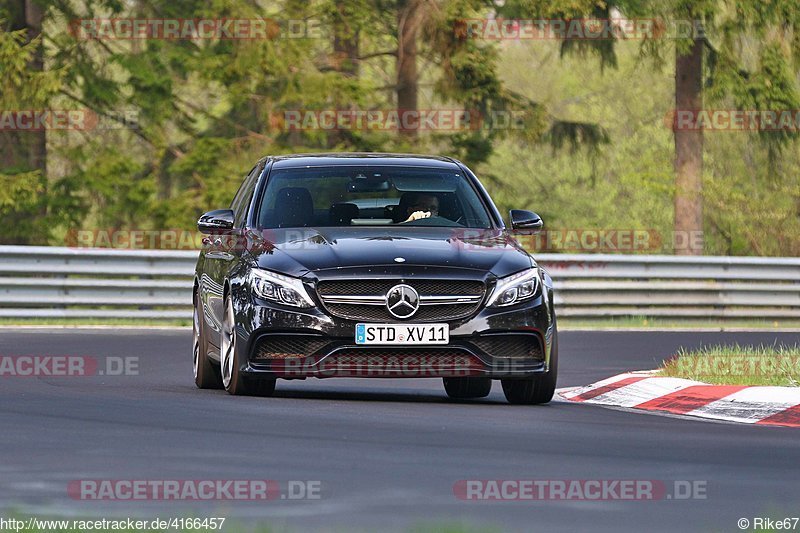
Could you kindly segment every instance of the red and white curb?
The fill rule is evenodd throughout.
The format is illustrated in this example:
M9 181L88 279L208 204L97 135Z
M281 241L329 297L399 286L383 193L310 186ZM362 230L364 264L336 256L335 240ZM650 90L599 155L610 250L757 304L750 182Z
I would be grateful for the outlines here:
M659 377L648 371L621 374L587 386L558 392L564 399L574 402L636 409L758 425L800 427L800 387L715 385L679 378Z

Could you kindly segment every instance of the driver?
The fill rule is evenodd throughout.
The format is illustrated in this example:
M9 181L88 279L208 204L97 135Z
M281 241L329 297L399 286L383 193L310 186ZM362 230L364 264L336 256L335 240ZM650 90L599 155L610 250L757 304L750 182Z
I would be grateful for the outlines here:
M438 215L439 207L439 200L436 195L424 193L421 193L414 196L411 203L409 205L407 212L408 218L403 222L409 222Z

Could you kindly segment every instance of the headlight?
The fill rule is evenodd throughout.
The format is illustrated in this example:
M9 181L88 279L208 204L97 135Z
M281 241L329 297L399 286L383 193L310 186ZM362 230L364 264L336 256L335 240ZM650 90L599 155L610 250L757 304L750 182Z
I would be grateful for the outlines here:
M264 270L252 269L250 276L250 284L254 293L257 297L290 306L304 308L313 307L314 303L309 296L301 280Z
M500 278L491 296L488 301L487 306L499 307L511 305L526 300L533 298L539 290L540 280L538 268L534 268L504 278Z

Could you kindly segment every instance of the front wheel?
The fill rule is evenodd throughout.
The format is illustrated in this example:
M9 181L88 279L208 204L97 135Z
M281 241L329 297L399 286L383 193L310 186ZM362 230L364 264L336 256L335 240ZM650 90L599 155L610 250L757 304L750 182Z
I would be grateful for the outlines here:
M198 293L195 297L193 316L193 368L194 380L197 387L201 389L218 389L222 388L219 369L210 361L207 355L208 351L208 346L205 335L204 326L204 319L202 316L202 303Z
M554 328L553 337L553 344L550 357L550 366L548 372L542 375L531 378L523 379L501 379L504 394L508 402L512 404L523 404L530 405L547 403L551 401L555 392L557 379L558 353L557 332Z
M225 298L225 306L220 343L220 364L222 383L226 391L232 395L270 396L275 392L276 379L257 379L249 378L242 373L240 360L232 300L229 293Z

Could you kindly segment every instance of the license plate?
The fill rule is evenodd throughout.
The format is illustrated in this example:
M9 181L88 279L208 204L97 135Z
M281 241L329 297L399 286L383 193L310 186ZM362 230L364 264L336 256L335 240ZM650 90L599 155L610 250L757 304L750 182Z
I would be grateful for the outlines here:
M412 345L435 344L449 344L449 324L356 324L355 344L374 345Z

